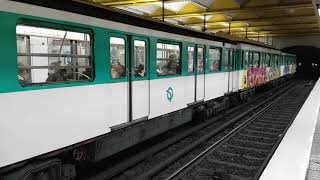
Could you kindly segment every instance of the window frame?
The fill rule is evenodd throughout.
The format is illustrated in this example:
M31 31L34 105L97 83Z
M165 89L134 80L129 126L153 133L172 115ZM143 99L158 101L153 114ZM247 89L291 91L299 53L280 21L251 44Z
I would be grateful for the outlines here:
M235 71L237 67L236 60L236 49L233 48L232 47L230 52L232 52L232 54L231 58L232 56L231 61L231 71Z
M158 39L155 43L155 72L156 78L160 79L160 78L177 77L181 76L183 75L182 58L183 60L182 55L182 51L183 51L182 47L182 43L180 42L170 40ZM157 44L159 43L173 45L178 45L179 47L179 59L180 73L178 73L174 75L165 75L159 76L159 74L157 72L157 60L158 62L157 53Z
M260 52L259 66L260 67L264 67L264 63L265 55L264 57L265 53L264 52Z
M253 50L252 59L253 67L258 68L260 67L260 63L259 65L261 57L260 56L260 52L254 51ZM258 60L257 61L255 60L254 55L257 54L258 54ZM255 65L256 61L258 64L257 65L256 67Z
M278 59L277 54L274 54L274 62L276 68L278 65Z
M134 80L148 80L150 75L150 44L149 39L145 37L133 36L131 39L131 46L134 47L134 42L137 41L144 41L145 43L145 53L146 57L145 61L145 67L146 71L145 76L141 77L139 77L135 76L134 72L135 68L134 66L135 60L135 49L133 48L131 49L132 57L132 62L131 70L132 74L131 79Z
M253 51L249 51L248 62L248 68L250 68L254 67L253 64Z
M247 50L243 50L242 53L242 69L248 69L249 65L249 58L250 54L249 56L250 52ZM246 57L246 53L248 53L248 57ZM247 60L245 65L245 58Z
M195 73L198 75L205 74L206 69L206 65L207 49L205 45L201 45L197 44L196 47L195 51L196 53L196 60L195 67L196 65ZM203 65L202 72L198 72L198 49L201 48L203 49L203 57L202 61Z
M188 75L192 75L196 73L196 62L197 54L196 49L197 49L195 44L188 44L186 45L187 49L186 47L187 54L186 71L185 71ZM194 48L193 59L193 72L189 72L188 70L189 66L188 68L189 64L189 47L190 47Z
M230 70L229 66L230 58L230 48L224 48L223 51L223 58L222 63L223 61L222 65L223 63L223 71L225 72L229 72ZM225 59L227 55L228 59L228 63L227 65Z
M222 56L223 48L214 46L209 46L208 49L208 55L206 72L210 73L214 73L221 72L222 70ZM208 58L210 58L209 55L209 51L212 49L219 50L220 54L219 62L219 66L218 70L210 70L209 68L209 64L211 60Z
M266 65L267 63L266 67L270 67L271 61L271 57L272 55L270 53L266 53L265 62L267 62ZM268 57L268 58L267 59L267 57Z
M59 23L53 22L49 20L43 21L31 19L24 18L20 18L16 20L15 30L20 25L25 26L29 26L37 28L45 28L54 30L67 31L78 33L88 34L90 38L90 62L91 74L91 78L87 80L77 80L67 81L47 82L35 83L31 83L24 85L19 82L19 78L17 78L17 83L18 83L20 87L24 88L41 87L51 87L65 85L76 85L91 84L95 82L96 78L96 67L94 45L95 40L94 36L94 32L91 28L78 26L68 25L69 24ZM17 39L16 37L16 44L15 48L17 54L16 59L17 57L16 65L17 73L19 76L18 56L19 56L18 52L18 48ZM18 35L15 31L15 33L17 38Z
M123 34L115 33L112 32L108 34L107 39L107 59L107 76L110 82L121 82L128 81L128 77L129 57L129 50L128 39L127 35ZM111 42L110 44L111 37L120 38L124 39L125 43L125 76L120 78L112 78L111 71L111 61L110 63L111 53L110 55Z

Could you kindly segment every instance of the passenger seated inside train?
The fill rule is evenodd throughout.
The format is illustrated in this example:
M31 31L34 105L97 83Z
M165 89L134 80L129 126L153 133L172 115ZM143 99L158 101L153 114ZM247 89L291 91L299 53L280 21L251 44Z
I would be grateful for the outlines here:
M210 67L209 66L210 71L215 71L219 70L220 66L219 68L219 61L214 61Z
M175 54L171 54L169 57L169 61L167 65L168 69L168 74L171 75L179 74L180 72L180 67L177 61L177 56Z
M111 77L114 79L121 78L125 77L125 66L124 66L118 62L114 62L116 63L112 63L111 66Z
M18 75L18 79L20 84L26 84L30 83L30 72L29 74L27 70L22 68L23 66L24 65L19 65Z
M92 69L90 68L86 68L86 70L82 72L82 76L80 76L79 80L86 80L91 79L92 73Z
M145 75L144 65L143 64L139 64L135 71L135 76L138 77L144 77Z
M68 72L67 74L67 69L60 69L58 70L57 70L53 73L48 75L48 77L46 81L47 82L52 82L63 81L67 81L68 77L67 79Z
M172 75L180 74L180 66L178 62L176 61L178 60L176 55L175 54L171 54L170 53L169 58L165 64L161 65L159 64L157 67L157 72L159 76Z

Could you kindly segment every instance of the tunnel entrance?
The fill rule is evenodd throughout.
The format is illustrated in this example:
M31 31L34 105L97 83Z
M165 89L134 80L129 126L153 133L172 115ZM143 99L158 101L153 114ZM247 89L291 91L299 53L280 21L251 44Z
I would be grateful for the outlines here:
M297 72L298 76L300 76L306 79L318 79L320 74L320 48L318 48L311 46L291 46L293 47L288 47L281 50L284 52L294 54L297 56Z

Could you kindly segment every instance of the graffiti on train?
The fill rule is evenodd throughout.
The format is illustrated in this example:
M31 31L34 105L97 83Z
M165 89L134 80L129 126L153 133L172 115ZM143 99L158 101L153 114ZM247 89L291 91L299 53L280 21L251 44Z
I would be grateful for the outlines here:
M279 67L263 67L259 68L255 67L253 67L246 70L244 71L242 79L242 88L247 88L256 86L267 83L268 81L276 79L281 75Z

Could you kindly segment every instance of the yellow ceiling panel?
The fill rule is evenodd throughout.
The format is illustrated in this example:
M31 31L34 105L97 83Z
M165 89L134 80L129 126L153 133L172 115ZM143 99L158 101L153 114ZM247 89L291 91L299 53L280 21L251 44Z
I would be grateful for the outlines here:
M232 22L231 27L244 27L249 25L246 23L233 23Z
M251 27L252 26L262 26L271 25L274 23L270 22L265 22L262 21L258 22L253 22L249 23Z
M229 9L239 8L241 6L234 0L215 0L211 5L209 8L211 10Z
M212 17L208 19L208 22L219 21L228 21L230 18L224 15L213 15Z
M190 17L192 18L188 18L185 22L185 24L190 24L199 23L203 23L203 19L198 18L194 17Z
M279 0L251 0L244 6L247 7L253 7L264 6L277 5L279 4Z
M161 16L163 12L162 8L160 7L158 9L157 7L157 11L156 9L152 14L149 15L154 16ZM166 15L175 14L175 12L167 9L165 9L164 12Z
M181 14L190 13L205 12L206 9L205 8L198 5L194 3L190 2L188 4L181 9L178 13Z
M158 0L92 0L93 2L100 3L107 6L111 6L124 5L136 5L141 3L142 4L146 4L158 2L162 2Z
M236 14L232 17L235 19L246 19L251 18L255 18L258 16L254 13L250 12L240 12Z
M162 0L82 0L98 3L104 6L111 6L117 8L125 9L129 11L138 10L147 16L160 19L164 16L166 22L179 21L181 25L189 26L199 30L203 28L205 21L208 32L215 32L220 31L229 32L229 24L231 33L243 35L247 29L249 35L257 35L258 33L262 35L284 35L296 33L319 33L318 17L311 0L206 0L206 3L200 3L203 1L183 0L165 0L165 10L163 15L162 5ZM151 12L150 7L154 7Z

